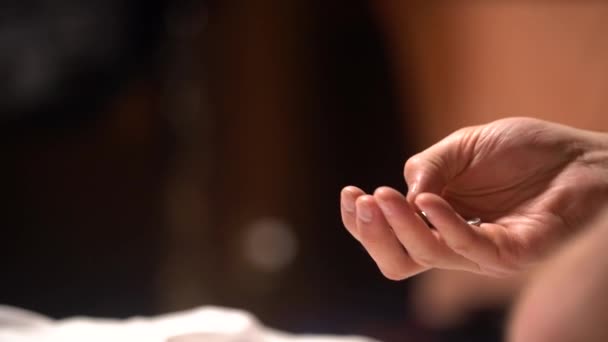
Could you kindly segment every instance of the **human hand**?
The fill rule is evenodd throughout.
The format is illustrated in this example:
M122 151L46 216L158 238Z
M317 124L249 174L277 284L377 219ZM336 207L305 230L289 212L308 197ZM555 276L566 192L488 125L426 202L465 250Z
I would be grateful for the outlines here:
M605 134L586 131L530 118L509 118L482 125L461 129L407 161L404 173L410 191L405 197L395 190L386 187L378 188L372 196L355 187L346 187L341 194L341 211L344 224L351 234L361 242L386 277L397 281L431 268L463 270L491 276L506 276L522 269L540 259L552 245L580 227L597 212L600 206L608 200L608 138ZM480 217L483 223L478 227L467 224L463 218ZM423 211L435 229L429 229L416 211Z

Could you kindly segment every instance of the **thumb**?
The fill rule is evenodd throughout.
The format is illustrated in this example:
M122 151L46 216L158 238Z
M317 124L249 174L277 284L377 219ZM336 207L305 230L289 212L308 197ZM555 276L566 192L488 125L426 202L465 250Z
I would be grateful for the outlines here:
M467 146L472 146L466 142L470 135L466 134L465 130L460 130L445 138L439 142L425 150L413 156L405 162L404 173L405 180L408 186L408 191L407 198L408 202L413 203L417 195L421 193L432 193L441 196L444 189L450 181L463 172L470 163L473 154Z
M421 193L432 193L441 196L444 188L447 184L448 180L443 168L444 161L440 159L434 160L425 155L420 154L412 157L406 162L404 170L404 175L408 188L407 199L409 203L413 203L417 195Z

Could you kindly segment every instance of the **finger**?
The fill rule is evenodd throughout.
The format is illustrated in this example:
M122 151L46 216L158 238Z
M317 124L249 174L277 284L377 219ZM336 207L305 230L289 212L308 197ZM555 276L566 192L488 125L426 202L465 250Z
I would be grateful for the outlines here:
M405 248L410 256L417 263L429 267L436 267L454 269L458 269L462 268L462 264L468 261L452 252L433 232L424 222L406 200L404 196L397 191L387 187L381 187L375 191L374 196L382 211L388 223L392 228L397 238Z
M416 196L421 193L426 192L432 193L440 195L448 182L461 173L470 163L471 158L474 156L473 149L477 130L468 128L457 131L432 146L410 158L406 163L404 167L404 177L409 189L407 196L408 202L413 203Z
M443 170L445 170L443 161L439 160L437 163L430 160L428 155L420 154L407 160L404 169L404 174L405 180L408 186L407 199L409 203L413 204L416 196L422 192L427 192L441 194L447 183L448 176L443 174Z
M394 280L401 280L410 277L427 269L429 269L414 262L409 256L401 244L395 236L374 199L374 197L369 195L363 195L358 198L356 202L357 222L358 231L361 243L376 263L385 277Z
M357 229L356 218L356 201L358 197L364 195L364 191L356 187L352 186L347 186L341 191L340 200L340 206L342 222L352 236L359 240Z
M496 244L475 229L483 229L483 227L475 227L469 224L451 207L449 203L442 198L434 194L424 193L416 197L416 205L425 212L429 220L441 235L446 244L454 251L458 254L472 261L481 267L488 265L499 267L497 257L498 253Z

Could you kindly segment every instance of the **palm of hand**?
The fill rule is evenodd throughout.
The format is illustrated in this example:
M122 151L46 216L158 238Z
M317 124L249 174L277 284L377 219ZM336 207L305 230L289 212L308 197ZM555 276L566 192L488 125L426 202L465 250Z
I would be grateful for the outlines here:
M441 195L456 211L465 217L480 217L486 224L484 229L486 237L493 241L505 262L522 266L538 258L552 243L585 223L597 209L606 187L605 173L583 157L585 152L572 145L574 138L569 130L557 125L548 130L545 122L541 124L535 120L521 119L500 120L481 128L460 132L459 145L463 148L458 152L460 159L469 161L464 169L449 181L444 188Z

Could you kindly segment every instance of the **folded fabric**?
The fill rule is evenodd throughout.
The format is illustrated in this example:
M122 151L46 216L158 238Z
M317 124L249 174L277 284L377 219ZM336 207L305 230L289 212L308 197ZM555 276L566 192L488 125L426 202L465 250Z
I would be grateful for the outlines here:
M373 342L373 339L351 336L335 336L297 335L280 332L263 326L249 313L238 310L215 307L205 307L153 317L135 317L123 320L78 317L61 320L56 320L28 311L8 306L0 306L0 342L70 342L74 341L103 342L216 342Z

